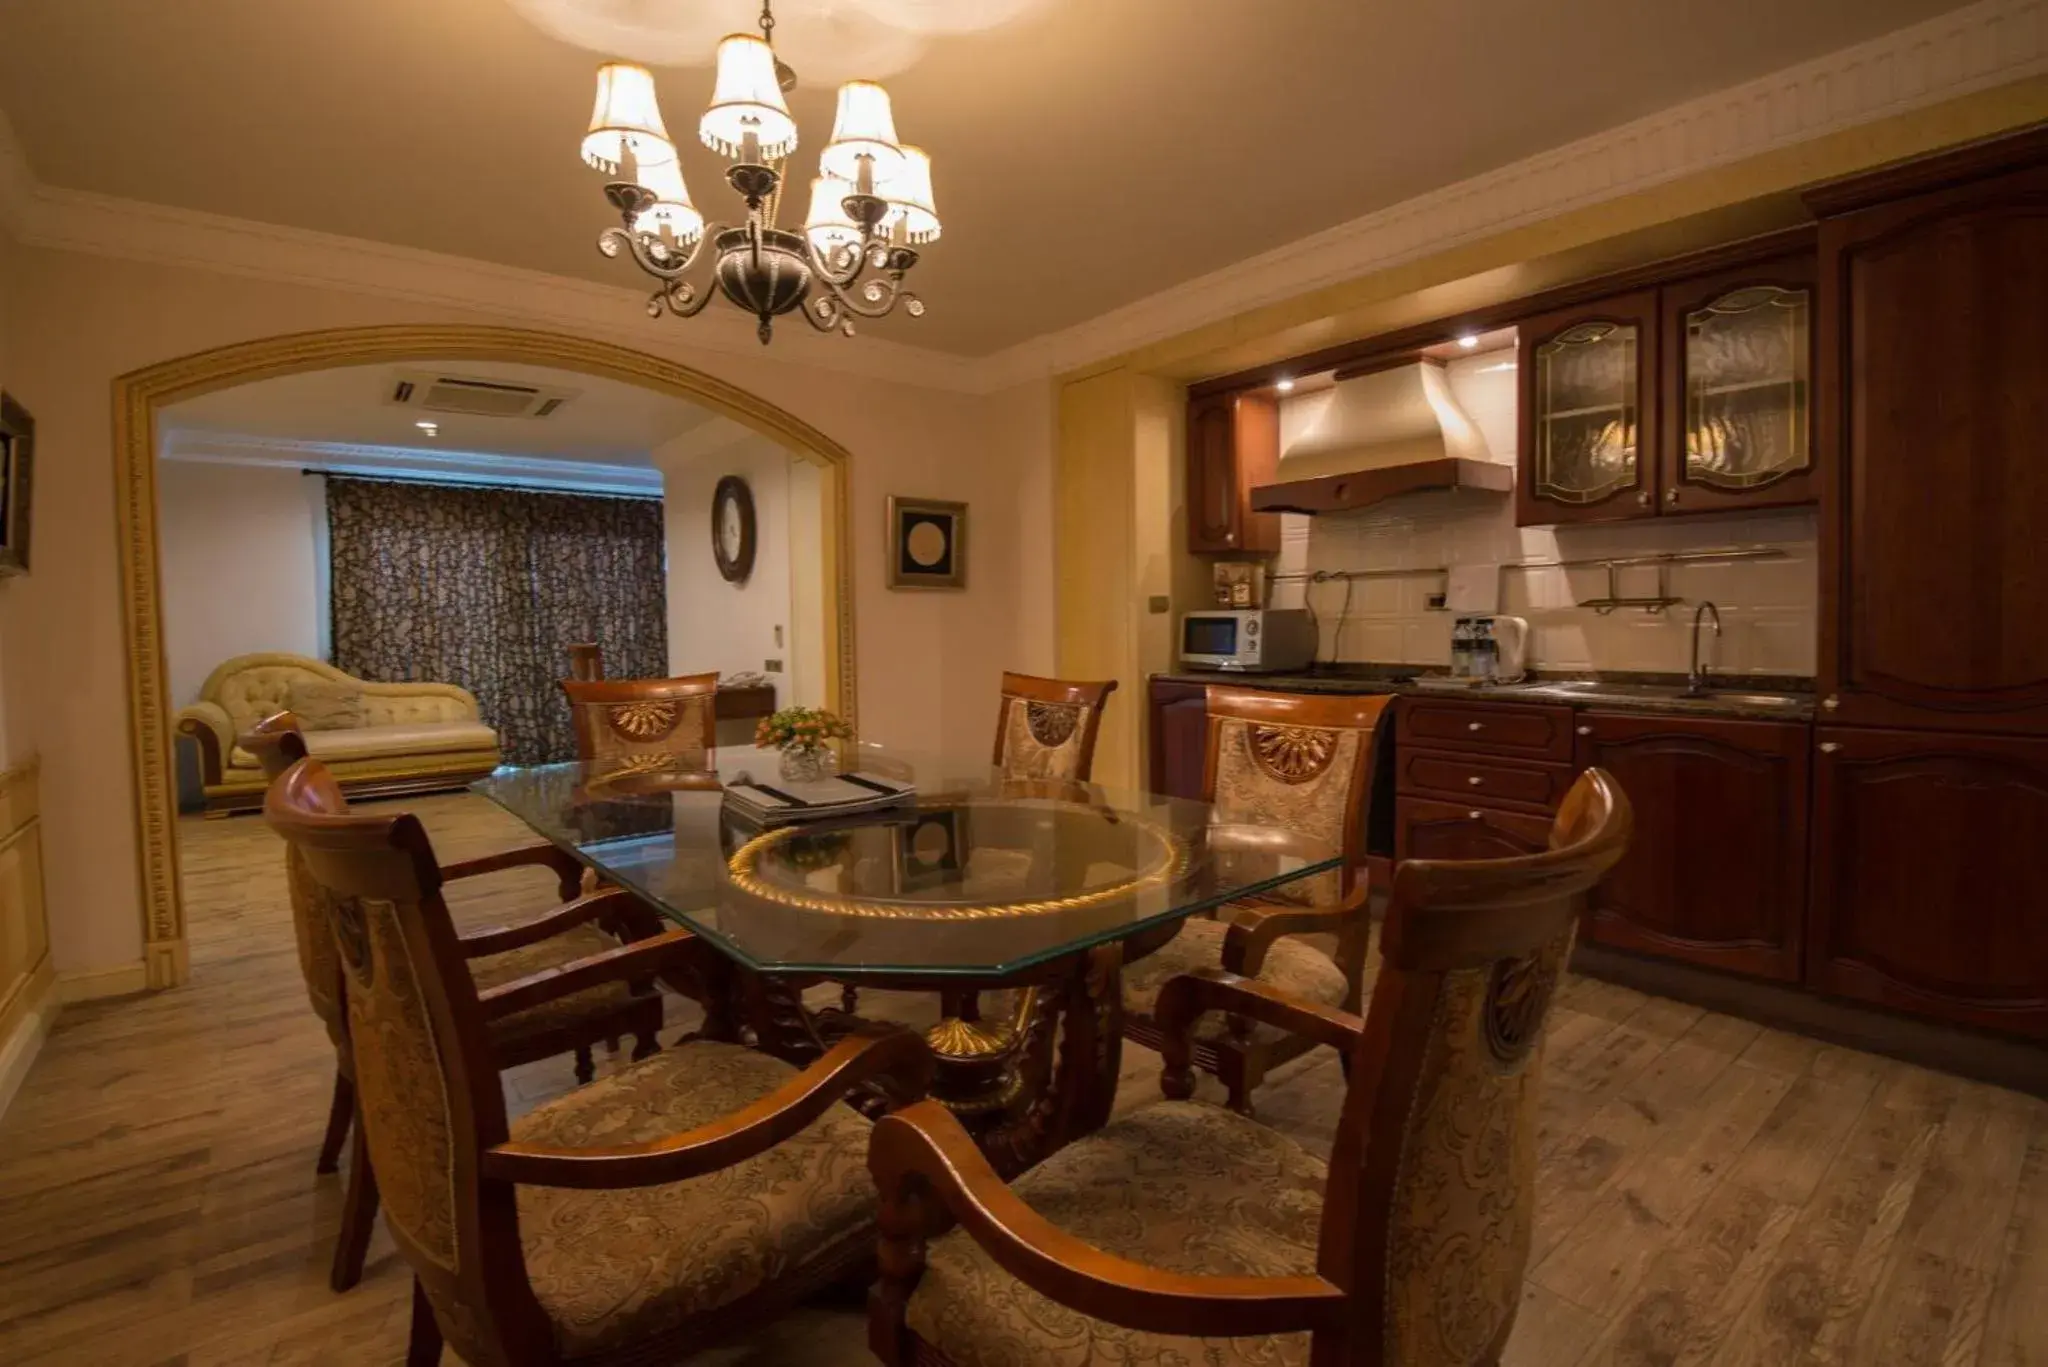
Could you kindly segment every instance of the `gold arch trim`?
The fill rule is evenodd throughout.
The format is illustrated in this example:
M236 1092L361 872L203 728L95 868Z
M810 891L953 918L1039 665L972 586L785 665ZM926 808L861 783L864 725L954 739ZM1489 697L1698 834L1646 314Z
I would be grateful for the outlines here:
M833 709L857 726L849 492L850 452L810 424L729 382L664 358L602 341L547 331L483 325L397 325L334 329L283 335L211 349L123 374L113 386L114 451L129 688L129 710L148 984L159 989L185 982L189 968L178 873L166 669L163 649L156 477L157 413L164 405L250 382L320 369L410 361L474 360L546 365L630 383L697 403L765 435L824 470L825 690Z

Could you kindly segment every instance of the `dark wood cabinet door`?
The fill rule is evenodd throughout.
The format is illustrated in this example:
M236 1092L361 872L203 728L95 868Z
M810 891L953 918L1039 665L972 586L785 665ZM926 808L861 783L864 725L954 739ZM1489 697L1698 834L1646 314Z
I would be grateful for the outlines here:
M1657 374L1657 293L1646 290L1533 318L1518 325L1521 438L1517 487L1517 522L1522 525L1634 518L1656 515Z
M1503 858L1539 852L1547 848L1552 821L1548 817L1401 796L1396 802L1396 858L1459 860Z
M1589 896L1583 932L1591 941L1778 980L1798 980L1806 897L1808 781L1811 728L1804 724L1590 713L1579 719L1579 765L1601 767L1612 773L1634 807L1634 835L1627 855Z
M2048 847L2048 740L1822 727L1815 762L1813 895L1807 944L1807 980L1819 989L1951 1021L2039 1037L2048 1036L2048 891L2043 891L2042 854Z
M1186 428L1186 498L1189 551L1207 553L1274 553L1279 550L1280 530L1278 514L1251 512L1249 498L1251 488L1275 481L1279 449L1278 403L1270 394L1220 394L1195 400L1189 404Z
M1815 500L1814 380L1815 258L1811 250L1673 283L1660 292L1659 509L1667 514L1798 505Z
M1154 678L1149 687L1149 787L1152 792L1195 800L1201 800L1206 752L1206 687L1200 684Z
M1821 223L1819 421L1822 503L1821 683L1829 720L1876 725L2040 733L2048 723L2048 461L2042 453L2048 406L2048 168L2039 167L1841 215Z

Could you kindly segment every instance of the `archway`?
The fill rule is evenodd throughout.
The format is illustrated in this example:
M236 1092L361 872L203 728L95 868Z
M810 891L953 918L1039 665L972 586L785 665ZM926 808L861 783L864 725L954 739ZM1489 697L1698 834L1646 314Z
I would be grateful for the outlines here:
M490 360L549 365L632 383L688 399L758 431L820 468L825 695L840 714L857 723L848 494L849 452L809 424L730 383L660 357L596 340L544 331L480 325L401 325L326 330L279 336L212 349L124 374L114 385L114 447L137 828L147 980L150 988L174 987L188 977L188 958L176 843L168 696L162 630L156 463L158 409L166 404L257 380L339 366L425 360Z

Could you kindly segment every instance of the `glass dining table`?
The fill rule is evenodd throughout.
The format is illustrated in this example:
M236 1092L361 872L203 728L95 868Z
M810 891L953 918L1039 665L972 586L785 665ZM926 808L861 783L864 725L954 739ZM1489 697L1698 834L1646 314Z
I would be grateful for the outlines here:
M802 1065L858 1022L858 988L934 993L940 1009L926 1034L939 1063L933 1091L959 1114L1000 1167L1018 1169L1108 1120L1121 1060L1120 969L1168 942L1186 918L1339 867L1340 851L1295 832L1224 820L1211 804L1076 781L1004 777L982 755L963 757L860 746L845 751L840 768L875 789L911 785L905 797L856 813L766 825L736 794L787 794L772 751L721 748L699 762L573 763L499 769L472 788L711 946L729 971L704 996L709 1033L729 1031ZM827 981L843 988L838 1005L807 1005L805 991ZM984 1017L982 996L1001 991L1001 1006Z

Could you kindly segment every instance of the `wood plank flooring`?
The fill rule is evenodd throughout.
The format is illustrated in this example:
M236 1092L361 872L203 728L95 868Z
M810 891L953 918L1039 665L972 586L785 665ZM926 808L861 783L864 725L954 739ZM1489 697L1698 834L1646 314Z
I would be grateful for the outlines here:
M2048 1364L2048 1103L1785 1034L1587 979L1570 983L1550 1029L1535 1246L1508 1367L2019 1367ZM331 1053L302 996L284 903L279 846L258 820L181 824L195 979L178 993L67 1009L0 1132L0 1362L15 1367L253 1367L257 1364L398 1364L402 1358L410 1278L380 1230L363 1285L338 1297L324 1283L340 1207L341 1181L312 1173L330 1082ZM867 1363L859 1302L848 1296L810 1307L697 1359L714 1365ZM1326 1154L1342 1084L1334 1055L1318 1050L1288 1067L1258 1095L1261 1119ZM478 798L457 795L414 800L447 860L524 843L524 828ZM510 873L464 887L458 913L499 922L552 900L545 876ZM507 1075L515 1110L574 1085L566 1058ZM1128 1047L1120 1107L1156 1097L1156 1055ZM928 1012L925 1000L901 997L891 1013Z

